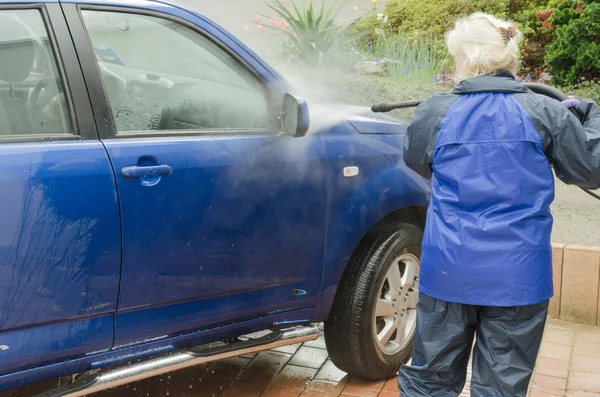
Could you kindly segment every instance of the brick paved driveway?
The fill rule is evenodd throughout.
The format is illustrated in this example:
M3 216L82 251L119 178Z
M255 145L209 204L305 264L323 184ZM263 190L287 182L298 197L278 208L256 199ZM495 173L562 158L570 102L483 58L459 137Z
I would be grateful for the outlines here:
M101 397L275 397L323 397L346 396L369 397L399 397L395 378L385 382L370 383L350 378L344 373L335 368L328 358L323 339L300 346L291 346L251 356L240 357L191 368L100 393L95 395ZM547 397L558 396L581 397L600 396L600 328L591 328L553 320L548 323L537 367L531 386L530 397ZM0 397L27 397L46 389L57 381L36 384L23 389L0 393ZM468 384L462 396L469 396Z

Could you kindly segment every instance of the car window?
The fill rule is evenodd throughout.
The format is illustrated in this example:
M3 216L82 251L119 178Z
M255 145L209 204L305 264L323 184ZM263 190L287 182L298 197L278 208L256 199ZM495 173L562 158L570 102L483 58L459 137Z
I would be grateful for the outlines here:
M69 113L68 103L44 20L40 11L32 9L22 9L18 10L0 10L0 137L9 136L39 134L59 134L72 133L72 125Z
M205 36L175 21L150 16L127 13L83 10L82 14L99 66L118 132L158 132L168 130L189 130L208 131L228 129L254 130L268 128L274 119L269 113L267 96L263 86L250 70Z

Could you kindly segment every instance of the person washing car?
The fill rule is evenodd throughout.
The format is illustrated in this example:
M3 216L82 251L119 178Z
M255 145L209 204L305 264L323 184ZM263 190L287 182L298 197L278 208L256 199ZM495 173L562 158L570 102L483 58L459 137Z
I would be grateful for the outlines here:
M399 375L401 397L458 396L463 389L474 339L471 396L525 396L536 360L546 320L549 300L553 295L550 236L553 222L550 207L554 197L552 165L561 181L590 189L600 188L600 108L590 100L571 99L562 103L534 93L515 80L519 64L518 47L522 34L510 23L489 15L477 13L457 22L453 30L447 34L447 46L455 61L458 84L450 94L436 94L418 107L406 136L405 161L410 168L432 181L432 199L428 210L421 261L416 339L411 365L401 367ZM576 108L583 117L582 123L568 108Z

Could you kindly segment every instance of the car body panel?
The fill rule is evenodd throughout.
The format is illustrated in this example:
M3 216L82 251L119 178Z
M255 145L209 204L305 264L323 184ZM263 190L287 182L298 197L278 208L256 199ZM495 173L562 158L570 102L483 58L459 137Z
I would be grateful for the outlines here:
M328 160L328 190L330 194L328 204L328 224L327 228L321 294L315 315L315 321L323 321L327 318L343 272L351 256L361 240L377 222L396 210L412 207L427 207L430 197L430 187L427 181L407 168L402 159L403 135L382 134L378 135L360 135L348 124L340 123L321 136ZM344 167L358 167L359 173L353 177L344 177Z
M316 304L321 273L326 213L326 182L323 150L318 136L296 139L290 136L243 136L104 140L117 174L123 225L123 268L119 312L116 318L116 345L135 343L154 336L192 331L224 322L258 317L265 313L312 307ZM156 156L156 162L169 164L174 170L153 186L144 186L139 180L123 178L119 170L136 163L143 156ZM305 294L297 295L294 290L303 290ZM138 327L142 321L147 327Z
M0 375L49 361L69 358L111 348L113 340L112 312L116 311L120 268L120 222L114 177L106 152L100 142L73 141L69 142L7 144L0 145L0 215L2 226L0 232L0 344L8 347L0 352Z

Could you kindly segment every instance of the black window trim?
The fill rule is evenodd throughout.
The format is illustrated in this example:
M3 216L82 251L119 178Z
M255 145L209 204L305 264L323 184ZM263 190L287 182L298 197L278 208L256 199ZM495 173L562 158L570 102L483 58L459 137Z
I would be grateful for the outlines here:
M163 12L150 10L132 5L122 6L105 6L82 4L63 4L63 8L67 22L71 28L75 47L79 55L83 72L87 83L90 96L97 99L93 104L97 127L101 139L164 138L204 137L217 136L275 136L288 135L283 129L283 125L276 125L270 128L208 129L174 130L167 130L124 132L118 132L103 82L91 41L84 23L81 11L94 11L115 12L153 17L170 21L180 24L201 35L226 53L252 74L263 88L269 109L274 114L280 114L282 105L281 94L273 87L253 68L242 58L228 47L198 26L182 18Z
M16 143L39 142L66 141L81 141L87 139L97 139L97 134L95 128L91 131L87 128L82 128L77 121L84 116L85 109L80 106L74 105L79 101L74 101L73 97L74 93L71 89L73 77L73 70L67 70L64 60L63 54L69 52L69 48L73 50L69 35L67 43L64 38L60 39L56 34L55 29L61 23L66 26L59 4L29 3L30 4L16 3L5 3L0 5L0 11L38 10L40 13L53 54L54 60L57 70L58 76L61 80L67 105L66 110L69 114L72 132L68 133L42 134L26 134L0 135L0 143ZM80 73L75 70L75 74Z

